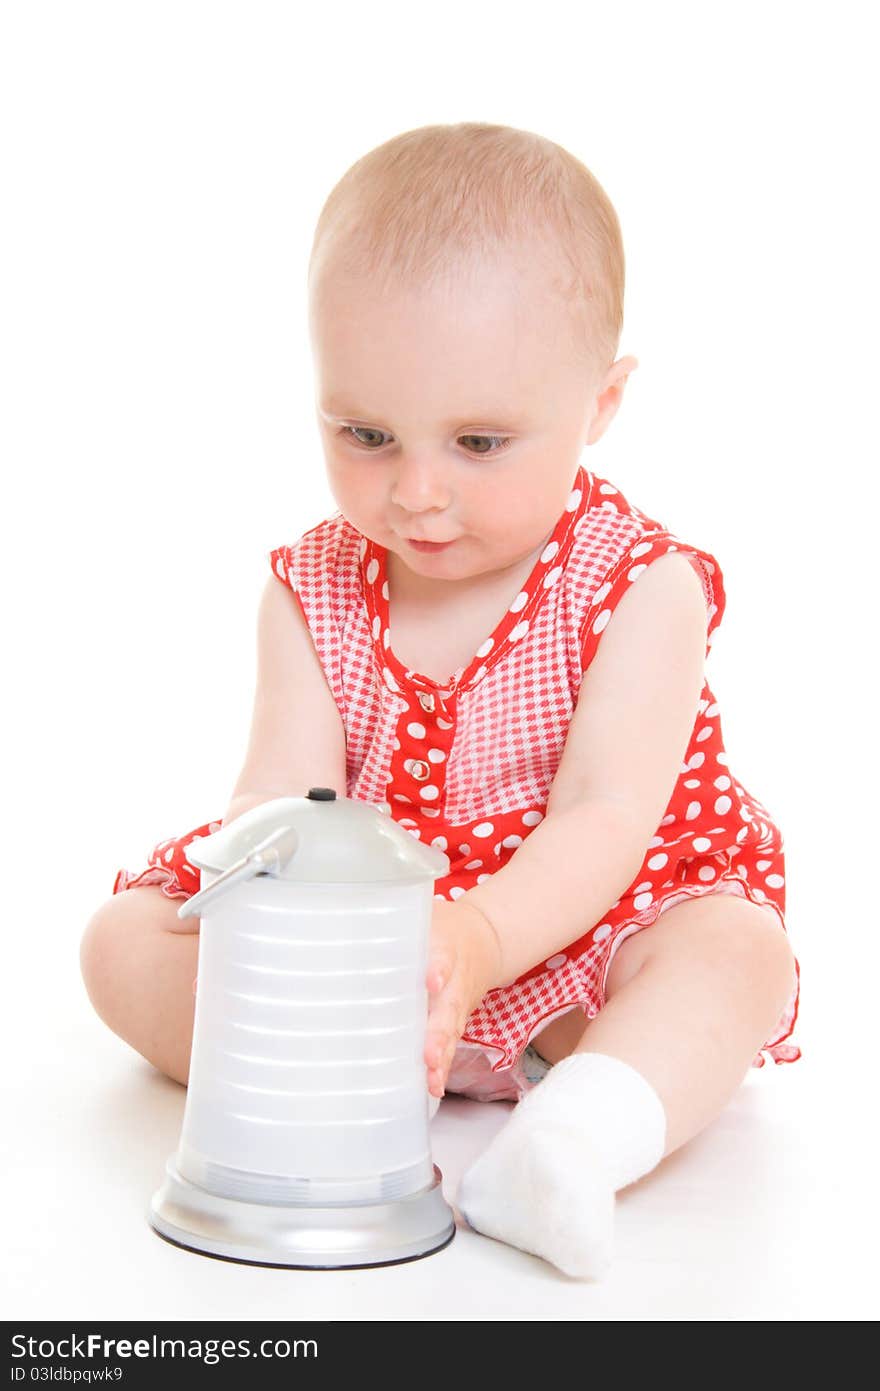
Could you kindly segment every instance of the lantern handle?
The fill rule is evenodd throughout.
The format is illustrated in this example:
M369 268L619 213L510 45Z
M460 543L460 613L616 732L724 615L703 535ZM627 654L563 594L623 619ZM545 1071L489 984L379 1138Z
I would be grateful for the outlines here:
M278 828L256 846L244 857L225 871L207 887L189 898L179 908L177 914L179 919L198 916L203 908L211 904L235 885L259 874L278 875L295 853L299 843L299 838L295 829L289 826Z

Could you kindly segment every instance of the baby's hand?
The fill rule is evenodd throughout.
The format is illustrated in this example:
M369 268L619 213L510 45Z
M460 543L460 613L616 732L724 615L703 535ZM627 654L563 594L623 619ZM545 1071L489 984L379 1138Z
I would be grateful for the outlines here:
M429 1091L433 1096L442 1097L455 1049L462 1034L468 1017L486 993L500 983L501 951L495 931L480 911L467 903L434 900L427 981L429 1007L424 1058L428 1071Z

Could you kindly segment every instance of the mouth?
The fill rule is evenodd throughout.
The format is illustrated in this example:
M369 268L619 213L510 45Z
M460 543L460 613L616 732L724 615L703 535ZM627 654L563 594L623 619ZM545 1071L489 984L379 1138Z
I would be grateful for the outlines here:
M454 540L443 542L436 542L422 541L411 538L405 538L408 544L416 550L422 552L429 553L438 552L446 549L453 544L456 544Z

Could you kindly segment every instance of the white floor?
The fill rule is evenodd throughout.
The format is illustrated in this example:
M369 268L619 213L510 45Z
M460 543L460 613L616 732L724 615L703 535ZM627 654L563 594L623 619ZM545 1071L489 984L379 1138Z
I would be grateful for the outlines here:
M186 1092L151 1068L92 1015L84 990L77 990L73 942L66 960L43 965L37 940L31 939L34 990L16 992L8 1017L24 1029L26 1048L12 1050L7 1075L8 1135L3 1308L6 1319L431 1319L774 1320L873 1318L877 1316L876 1094L869 1051L841 1046L842 1011L835 1013L836 983L823 962L809 963L832 1007L821 1015L829 1036L817 1038L804 1022L797 1035L806 1056L795 1064L754 1069L718 1121L618 1198L616 1262L601 1284L571 1281L540 1260L478 1235L460 1222L452 1244L426 1259L383 1268L316 1272L263 1268L213 1260L177 1248L157 1238L147 1223L148 1203L178 1138ZM488 1105L447 1097L432 1125L435 1161L442 1171L446 1197L454 1202L459 1175L512 1110L509 1102ZM805 977L809 954L800 951Z

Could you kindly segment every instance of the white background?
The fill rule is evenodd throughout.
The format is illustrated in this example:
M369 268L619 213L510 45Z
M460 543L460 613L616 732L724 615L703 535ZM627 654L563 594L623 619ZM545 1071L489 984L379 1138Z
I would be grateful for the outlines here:
M877 360L876 75L868 5L776 3L340 5L245 3L30 3L6 3L0 21L0 181L4 639L5 1083L8 1111L5 1309L15 1317L260 1317L288 1312L334 1317L746 1318L875 1317L877 895L876 582ZM142 1214L179 1130L184 1095L107 1030L91 1010L78 973L79 937L121 868L142 869L152 844L224 813L245 750L253 691L255 614L270 551L335 511L320 455L306 326L305 275L315 220L330 189L357 157L405 128L479 119L536 130L571 149L601 181L621 217L627 260L626 318L620 350L640 359L610 432L582 461L722 563L729 601L707 670L721 709L731 766L781 824L787 849L788 928L802 968L800 1063L754 1071L720 1121L619 1202L620 1260L604 1286L574 1285L540 1262L462 1229L447 1252L409 1266L317 1277L208 1262L157 1241ZM505 1108L450 1101L434 1123L435 1157L448 1178L503 1120Z

